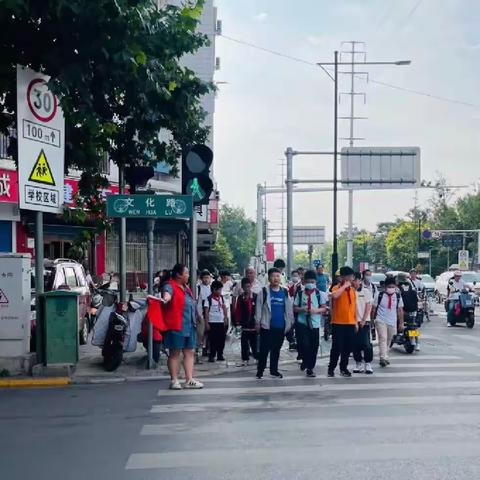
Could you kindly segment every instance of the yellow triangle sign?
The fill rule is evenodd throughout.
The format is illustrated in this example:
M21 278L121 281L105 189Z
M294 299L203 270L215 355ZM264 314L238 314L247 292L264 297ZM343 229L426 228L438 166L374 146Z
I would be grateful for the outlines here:
M43 149L42 149L35 163L30 175L29 181L55 186L55 183L52 172Z

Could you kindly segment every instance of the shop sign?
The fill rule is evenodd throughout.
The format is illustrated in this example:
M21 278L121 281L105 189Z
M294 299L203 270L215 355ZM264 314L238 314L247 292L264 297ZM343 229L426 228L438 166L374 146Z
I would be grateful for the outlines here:
M8 170L4 169L0 169L0 202L18 203L18 175L16 171Z

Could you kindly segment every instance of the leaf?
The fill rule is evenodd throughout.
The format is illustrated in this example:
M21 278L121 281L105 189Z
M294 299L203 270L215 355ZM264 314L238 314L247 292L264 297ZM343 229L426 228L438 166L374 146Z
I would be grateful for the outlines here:
M168 90L171 92L176 89L177 85L178 84L174 81L170 81L168 85Z

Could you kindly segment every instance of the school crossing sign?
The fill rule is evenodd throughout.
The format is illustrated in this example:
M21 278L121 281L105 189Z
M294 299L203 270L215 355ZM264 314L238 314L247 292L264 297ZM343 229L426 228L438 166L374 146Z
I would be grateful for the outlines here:
M17 65L17 115L19 198L20 208L53 213L59 213L63 210L64 194L64 136L65 124L64 117L56 97L48 88L47 83L50 77Z

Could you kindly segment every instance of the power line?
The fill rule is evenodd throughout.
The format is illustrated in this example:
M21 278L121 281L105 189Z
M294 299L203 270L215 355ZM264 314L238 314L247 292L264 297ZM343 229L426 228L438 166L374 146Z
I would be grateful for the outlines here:
M366 81L379 85L412 94L425 97L436 100L459 105L466 106L471 108L480 109L480 105L456 99L441 96L422 91L417 90L377 80L371 78ZM318 68L318 65L314 62L309 61L301 58L289 55L245 41L222 34L221 37L238 44L250 47L282 58ZM332 72L333 70L325 68L323 69ZM364 77L357 77L360 78L365 81Z

